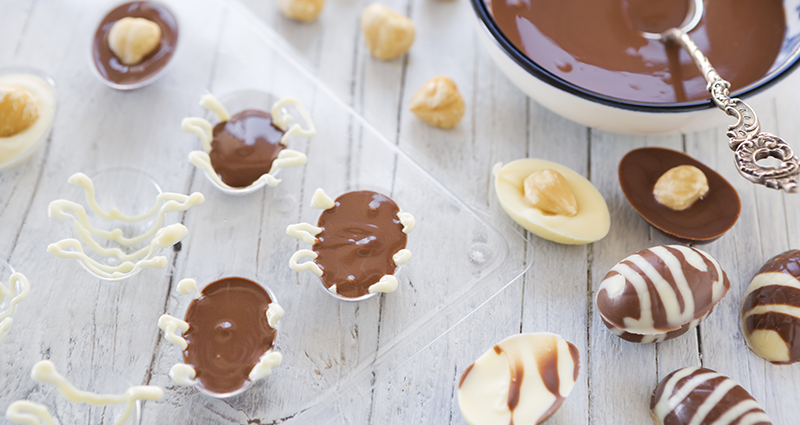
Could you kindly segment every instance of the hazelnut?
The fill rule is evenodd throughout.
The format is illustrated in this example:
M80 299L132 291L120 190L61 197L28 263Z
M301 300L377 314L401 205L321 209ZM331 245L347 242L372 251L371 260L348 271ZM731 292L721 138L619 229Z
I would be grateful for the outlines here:
M33 96L27 91L21 88L0 86L0 137L9 137L17 134L29 128L37 119L39 115L37 105Z
M303 22L309 22L315 19L319 14L324 6L325 0L279 0L278 2L280 10L286 17Z
M108 40L109 48L124 65L135 65L139 63L158 46L161 38L161 29L155 22L142 18L125 17L114 23L108 34Z
M690 165L681 165L672 168L660 176L655 185L653 192L658 202L673 210L680 211L686 209L708 192L709 188L707 179L704 173L697 167Z
M366 7L361 14L360 23L367 47L373 56L382 60L388 60L396 58L406 53L414 41L415 33L414 25L410 19L395 12L386 6L378 3L373 3Z
M455 84L449 77L441 75L433 78L427 82L415 93L410 102L410 109L419 118L427 123L437 127L447 129L455 127L463 117L465 110L465 104Z
M578 212L577 201L564 176L557 171L550 169L544 169L533 172L523 181L524 191L524 198L526 202L546 213L574 217Z

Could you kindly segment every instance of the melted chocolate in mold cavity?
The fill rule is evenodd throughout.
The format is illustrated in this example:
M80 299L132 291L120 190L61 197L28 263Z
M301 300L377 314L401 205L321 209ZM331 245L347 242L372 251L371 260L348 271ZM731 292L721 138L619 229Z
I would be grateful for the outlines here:
M187 310L185 320L189 325L189 329L183 334L188 346L183 353L185 363L194 367L198 386L213 393L223 394L235 391L243 387L249 380L249 374L262 355L272 348L276 333L275 329L269 326L266 313L272 300L266 290L256 283L247 279L236 277L229 277L213 282L204 288L200 297L192 302Z
M399 207L389 198L373 191L357 191L343 194L335 200L335 206L322 212L317 225L324 230L316 236L317 240L312 249L317 255L315 261L323 272L321 279L328 288L336 284L337 294L344 297L355 298L368 294L370 286L376 283L385 275L393 274L397 267L392 256L406 247L407 236L398 217Z
M216 124L213 129L210 157L212 166L225 184L234 187L247 187L263 175L269 173L273 163L285 146L280 142L285 132L273 124L271 113L257 110L245 110L232 116L230 120Z
M150 78L164 68L173 57L177 43L178 35L178 27L176 19L169 10L160 4L146 1L138 1L123 4L115 8L103 18L95 33L92 46L92 54L94 65L102 77L114 83L124 85L131 85ZM108 41L108 34L115 23L124 17L145 18L155 23L160 27L162 36L158 46L139 63L135 65L123 65L110 49Z
M618 175L622 191L633 208L647 221L662 233L680 242L699 244L712 242L729 230L737 222L741 208L741 203L737 192L725 179L713 170L682 152L661 148L640 148L632 151L625 155L619 164ZM676 211L658 202L652 191L659 177L670 169L680 165L691 165L700 169L707 177L709 189L708 193L685 210Z
M658 1L636 0L532 0L528 1L491 1L491 13L504 35L522 52L547 71L571 83L600 94L631 101L666 103L689 101L710 98L705 81L687 54L674 45L646 39L639 34L642 29L659 32L682 23L690 0L666 0ZM778 0L705 0L705 14L691 35L721 75L738 91L766 75L777 57L783 42L786 20L782 2ZM678 56L680 63L671 63L670 56Z

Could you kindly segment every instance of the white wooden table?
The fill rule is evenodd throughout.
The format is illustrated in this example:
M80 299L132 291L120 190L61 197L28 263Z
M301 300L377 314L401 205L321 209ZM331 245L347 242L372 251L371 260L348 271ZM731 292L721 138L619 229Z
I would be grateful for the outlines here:
M88 69L88 39L101 14L115 3L104 0L21 0L0 2L0 66L32 66L50 73L58 84L59 105L50 141L25 164L0 173L0 255L31 280L32 295L18 307L13 329L0 344L0 411L16 399L40 397L44 390L29 378L31 366L40 359L50 359L78 388L95 390L113 379L165 387L164 398L143 404L141 423L223 423L254 424L289 423L462 424L454 389L463 370L494 343L516 332L556 331L579 348L582 372L574 390L550 424L649 424L649 395L661 379L679 367L702 365L732 377L762 403L775 424L797 424L797 404L800 399L800 366L774 366L749 352L739 332L739 308L746 285L766 259L800 245L800 198L753 186L737 176L722 128L682 136L640 137L601 132L566 121L529 100L505 78L479 46L470 23L471 8L466 0L392 0L385 3L412 17L418 36L408 55L391 62L374 61L365 48L357 23L366 1L330 0L316 23L300 24L281 17L276 2L245 0L244 13L276 30L328 88L493 225L507 242L504 268L529 271L509 284L491 284L461 307L478 309L470 315L450 310L423 339L427 345L398 348L400 355L388 358L381 337L387 333L403 336L402 321L414 319L395 306L410 301L421 286L446 282L463 259L436 255L451 235L434 229L435 216L426 217L408 242L416 254L397 293L361 304L338 303L323 295L312 279L273 265L277 256L282 264L299 245L283 233L287 222L315 219L306 206L316 174L335 171L285 171L280 187L237 199L218 193L185 159L197 140L179 130L181 117L203 113L196 105L203 87L220 94L243 87L231 76L269 74L269 58L253 58L254 68L248 70L218 46L242 36L240 6L199 8L177 1L182 36L194 40L181 45L180 61L155 85L129 93L114 92L97 81ZM671 242L638 217L622 195L615 170L624 153L641 146L662 146L684 151L722 173L737 189L742 199L742 215L733 229L716 242L702 247L716 257L731 279L731 290L712 316L691 334L661 344L639 345L624 342L606 330L593 309L593 294L608 269L634 251ZM188 301L174 293L174 282L186 276L208 276L220 269L254 271L266 275L286 307L284 353L294 353L274 375L237 398L214 400L191 388L176 387L165 374L180 354L166 343L155 324L161 313L182 316ZM44 247L62 236L63 227L47 218L47 203L63 195L68 175L125 165L148 170L168 191L203 191L207 201L181 218L191 231L179 252L168 252L168 271L147 271L120 283L103 282L86 274L77 264L49 256ZM528 244L512 230L523 231L505 216L493 195L491 165L523 157L537 157L563 163L589 178L603 194L611 211L612 228L605 240L586 246L562 246L527 234ZM451 132L421 124L406 107L411 96L427 79L440 73L454 78L468 106L464 120ZM800 147L795 90L790 90L758 113L764 127ZM59 402L57 412L62 424L98 423L102 410ZM353 370L370 374L371 359L387 359L389 373L375 373L366 382L344 383ZM355 146L345 154L367 156L344 167L357 175L371 156L368 144ZM357 389L358 397L329 400L326 394L339 388ZM298 298L279 286L286 281L308 294ZM291 342L303 340L326 348L298 350ZM285 400L301 399L312 394L301 410ZM420 270L426 258L437 258L439 266ZM394 197L413 196L400 184ZM331 338L322 331L332 325L339 332ZM304 92L286 77L287 89Z

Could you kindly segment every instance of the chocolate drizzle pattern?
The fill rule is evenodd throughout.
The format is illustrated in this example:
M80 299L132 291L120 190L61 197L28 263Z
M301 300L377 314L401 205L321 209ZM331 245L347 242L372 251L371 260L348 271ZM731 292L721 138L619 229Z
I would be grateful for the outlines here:
M715 259L708 254L695 248L674 245L653 247L634 254L617 263L607 274L601 284L596 299L596 305L604 324L618 336L631 342L644 343L664 341L682 335L695 327L710 314L713 308L726 294L730 287L728 278Z
M688 367L676 371L666 377L657 387L652 396L650 406L652 416L657 425L773 425L766 413L754 398L743 388L730 379L711 370L702 368Z
M461 411L468 423L475 425L500 423L519 424L538 424L550 417L561 405L570 392L579 374L579 355L576 347L555 334L541 333L516 335L505 339L484 354L465 370L460 380L458 396ZM498 393L497 389L504 386L506 390ZM502 385L502 380L507 380L507 385Z
M234 187L247 187L263 175L271 171L273 162L277 159L280 152L286 147L281 141L284 131L275 126L270 113L257 110L245 110L232 116L230 120L221 122L214 126L210 157L212 166L225 184Z
M202 295L191 303L186 313L185 320L190 326L183 336L188 345L183 354L185 363L194 367L198 386L212 393L223 394L235 391L243 387L249 380L249 375L264 354L273 347L276 331L269 324L266 313L272 300L266 290L256 283L247 279L236 277L231 277L218 280L203 288Z
M173 57L177 45L178 35L178 25L176 19L168 9L160 4L147 1L137 1L119 5L105 16L96 30L92 46L92 56L95 68L104 79L117 84L126 85L132 85L151 78L165 67ZM158 46L139 63L135 65L124 65L110 49L108 41L108 34L115 23L124 17L145 18L155 23L160 27L162 36Z
M790 364L800 361L800 250L791 250L776 256L768 261L759 271L748 286L742 306L742 332L749 347L758 355L775 364Z
M322 212L318 221L318 227L323 228L312 248L317 255L316 262L323 272L321 277L325 285L329 288L336 284L336 293L345 297L354 298L369 294L369 287L378 282L383 276L393 274L397 266L392 256L406 247L407 234L403 232L403 226L398 218L399 208L390 198L372 191L357 191L345 193L337 198L333 207Z

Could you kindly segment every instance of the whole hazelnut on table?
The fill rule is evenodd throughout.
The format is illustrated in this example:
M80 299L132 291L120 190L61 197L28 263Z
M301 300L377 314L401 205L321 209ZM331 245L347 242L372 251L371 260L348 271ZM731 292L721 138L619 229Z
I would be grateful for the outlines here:
M287 17L302 22L309 22L314 20L321 12L325 3L325 0L278 0L280 11Z
M412 112L422 120L431 125L445 129L453 128L461 121L465 111L465 104L454 82L447 76L440 75L433 78L424 84L413 96L409 105Z
M135 65L140 63L144 58L158 47L161 39L161 29L156 23L144 18L138 18L126 17L115 22L108 34L108 40L109 48L120 61L125 65Z
M373 3L366 7L361 14L360 25L365 38L366 45L370 52L375 58L383 60L390 60L398 57L406 53L412 45L415 35L414 25L410 19L379 3Z

